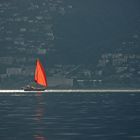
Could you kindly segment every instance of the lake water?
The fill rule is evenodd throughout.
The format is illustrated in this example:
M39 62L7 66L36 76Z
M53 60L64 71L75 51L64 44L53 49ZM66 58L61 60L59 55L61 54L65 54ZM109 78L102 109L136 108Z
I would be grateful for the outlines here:
M5 94L1 93L0 96L0 140L140 140L140 94L130 93L45 93L41 94L37 93L15 93L10 94L6 93Z

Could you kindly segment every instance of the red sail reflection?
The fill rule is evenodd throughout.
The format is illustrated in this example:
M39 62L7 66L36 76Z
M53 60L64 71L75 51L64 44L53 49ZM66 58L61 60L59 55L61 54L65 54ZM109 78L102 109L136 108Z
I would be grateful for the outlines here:
M36 112L35 116L36 116L34 120L37 121L35 123L39 126L37 131L35 135L34 134L34 139L37 140L47 140L47 139L44 135L45 132L42 130L45 130L45 126L43 120L44 115L45 111L45 107L43 101L43 99L44 101L43 96L39 95L41 96L36 96L37 98L37 103ZM40 94L39 92L38 94Z
M35 140L48 140L46 138L40 135L35 135Z

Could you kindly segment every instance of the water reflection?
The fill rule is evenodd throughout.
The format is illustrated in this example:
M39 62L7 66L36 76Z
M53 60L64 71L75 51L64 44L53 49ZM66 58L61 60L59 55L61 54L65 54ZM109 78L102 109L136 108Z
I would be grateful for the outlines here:
M34 136L35 140L47 140L47 139L44 135L45 125L44 127L43 119L45 111L45 102L44 104L42 93L38 92L38 94L37 92L38 96L36 96L37 101L36 105L35 114L36 112L35 117L35 123L37 126L36 132Z
M35 140L47 140L44 136L38 135L36 135L35 138Z
M57 93L51 94L45 93L41 94L33 93L25 94L22 96L13 96L5 94L0 97L0 140L63 140L83 140L87 139L91 140L95 139L100 140L139 140L140 138L140 94L133 95L128 93L129 94L122 94L117 93L107 94L69 94Z

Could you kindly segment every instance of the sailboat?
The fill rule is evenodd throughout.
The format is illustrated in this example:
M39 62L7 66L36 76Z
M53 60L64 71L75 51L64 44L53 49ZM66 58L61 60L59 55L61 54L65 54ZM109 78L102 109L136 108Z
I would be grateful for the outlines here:
M26 91L41 91L45 90L48 86L47 79L44 67L43 66L41 63L41 62L38 58L36 61L36 65L34 77L34 80L36 84L42 86L41 88L35 87L28 85L23 89Z

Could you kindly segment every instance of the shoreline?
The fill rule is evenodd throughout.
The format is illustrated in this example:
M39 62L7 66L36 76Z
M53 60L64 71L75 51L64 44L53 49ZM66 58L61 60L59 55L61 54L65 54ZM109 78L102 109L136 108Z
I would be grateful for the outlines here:
M136 93L140 93L140 89L50 89L42 91L26 91L19 89L14 90L12 89L13 90L7 89L2 89L1 91L0 89L0 93L38 93L36 92L45 93L110 93L114 92L119 93L123 92L124 93L131 93L135 92Z

